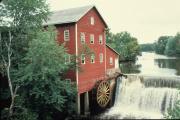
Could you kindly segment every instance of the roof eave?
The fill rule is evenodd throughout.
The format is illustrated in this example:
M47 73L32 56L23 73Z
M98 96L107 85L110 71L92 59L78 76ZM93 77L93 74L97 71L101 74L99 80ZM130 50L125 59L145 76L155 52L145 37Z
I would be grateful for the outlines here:
M96 7L97 6L93 6L94 9L95 7L95 9L99 15L103 22L105 26L105 28L108 28L108 26L104 19Z
M81 16L79 18L76 22L77 22L84 16L92 9L94 8L97 12L103 22L105 26L105 28L108 28L108 25L107 24L101 15L96 7L97 6L93 6L90 8Z
M44 24L42 25L45 26L58 25L69 24L76 23L78 21L68 21L70 22L57 23Z
M100 17L103 22L105 26L105 28L108 28L108 25L107 24L101 15L96 7L97 6L90 6L89 9L88 9L84 12L85 13L80 16L80 17L73 21L68 21L61 23L47 23L43 24L43 26L54 25L66 24L71 23L76 23L84 16L91 10L94 8Z
M120 54L115 50L107 44L105 45L108 47L118 55L120 56Z

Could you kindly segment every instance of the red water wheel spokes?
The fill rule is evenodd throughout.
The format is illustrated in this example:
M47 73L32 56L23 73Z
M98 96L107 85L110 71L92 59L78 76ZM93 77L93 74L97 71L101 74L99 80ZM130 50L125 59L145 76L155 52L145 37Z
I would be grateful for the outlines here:
M97 89L97 103L102 107L106 107L110 99L110 86L109 82L105 81L104 81L100 83Z

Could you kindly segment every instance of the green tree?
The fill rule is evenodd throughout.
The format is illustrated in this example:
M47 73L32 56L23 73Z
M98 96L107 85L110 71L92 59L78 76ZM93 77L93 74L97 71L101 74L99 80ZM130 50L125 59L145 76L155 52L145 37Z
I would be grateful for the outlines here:
M164 54L170 56L180 56L180 33L178 33L174 36L163 36L159 37L158 41L156 42L155 43L155 47L154 45L155 49L155 52L159 54Z
M18 89L20 86L16 83L17 79L14 77L14 70L19 70L19 66L21 63L27 51L29 41L31 41L33 37L37 36L36 35L36 30L37 32L38 28L42 27L42 22L46 20L47 20L47 16L49 13L48 5L47 5L45 0L2 0L0 4L0 27L1 25L0 34L0 65L0 74L3 74L3 76L7 76L8 79L9 89L11 97L11 104L9 108L9 115L7 116L11 117L13 114L16 102L15 100L18 93Z
M169 108L168 111L168 112L165 116L166 119L180 119L180 100L177 100L173 108Z
M36 35L36 31L40 28L42 27L43 20L44 21L46 21L50 12L49 11L48 4L47 6L46 0L3 0L0 6L0 11L4 11L2 12L0 12L0 25L9 26L9 30L11 31L12 39L11 47L13 52L13 60L12 62L14 66L18 67L17 64L17 60L19 63L24 56L27 51L27 47L29 40L30 42L35 35ZM4 44L2 44L4 48L5 48Z
M41 31L37 33L37 37L30 42L29 44L28 53L27 53L25 58L24 59L24 63L20 68L17 75L19 79L18 84L20 84L21 88L26 99L30 104L28 103L28 107L32 110L39 114L39 118L44 119L51 118L55 112L60 111L67 111L74 110L76 91L75 86L71 83L65 80L64 79L63 75L73 66L74 66L75 62L67 63L65 63L65 56L67 55L66 50L63 45L58 45L56 39L55 29L50 28L46 31Z
M172 36L162 36L160 37L159 37L157 42L155 42L155 52L159 54L164 54L167 42L168 42L168 39Z
M145 44L141 44L140 47L141 51L154 51L154 43L149 43Z
M166 55L170 56L174 56L176 54L175 49L176 44L175 41L174 37L170 37L172 38L169 38L167 43L166 46L164 53Z
M117 47L116 46L115 43L114 34L109 30L111 29L107 29L106 32L106 43L107 43L113 48Z
M180 33L177 33L175 37L174 36L175 42L175 50L176 56L180 56Z
M140 54L140 47L138 43L137 39L131 36L130 33L126 32L122 32L120 33L114 34L110 34L109 39L107 42L112 47L119 53L120 53L121 57L121 60L130 60L134 61L136 60L136 56Z

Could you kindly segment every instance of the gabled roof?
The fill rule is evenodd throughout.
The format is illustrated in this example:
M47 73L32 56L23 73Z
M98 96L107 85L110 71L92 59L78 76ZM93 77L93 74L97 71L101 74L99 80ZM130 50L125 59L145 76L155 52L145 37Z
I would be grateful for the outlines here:
M49 20L46 20L48 21L43 23L44 26L47 25L64 24L69 23L73 23L77 22L89 11L93 8L95 8L100 17L104 23L107 28L107 25L100 14L95 6L89 5L91 6L86 6L82 7L74 8L67 9L54 12L51 12L53 13L49 16Z
M118 55L120 56L120 54L115 50L107 44L106 45L106 46Z

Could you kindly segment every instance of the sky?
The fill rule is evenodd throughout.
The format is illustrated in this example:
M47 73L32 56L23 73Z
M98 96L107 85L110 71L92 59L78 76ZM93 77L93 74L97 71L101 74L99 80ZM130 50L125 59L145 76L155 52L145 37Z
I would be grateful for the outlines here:
M128 31L132 36L137 38L140 44L145 43L151 43L158 39L160 36L167 35L176 35L177 32L180 32L180 0L47 0L50 6L50 10L53 11L69 8L79 7L89 5L95 5L102 16L108 25L108 26L111 30L111 32L116 33L124 31Z

